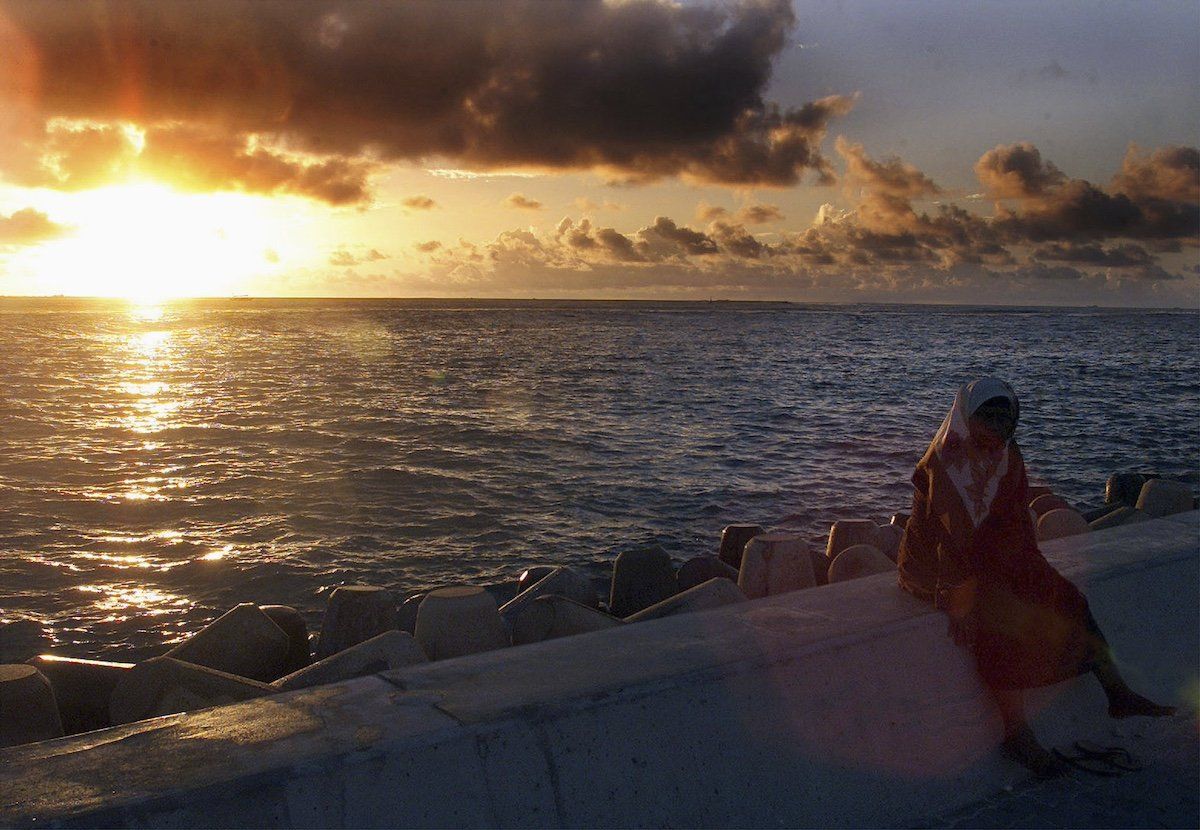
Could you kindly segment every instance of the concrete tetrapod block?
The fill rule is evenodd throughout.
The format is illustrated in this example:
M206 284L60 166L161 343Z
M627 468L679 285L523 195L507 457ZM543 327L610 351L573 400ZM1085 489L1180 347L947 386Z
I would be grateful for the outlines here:
M1047 541L1076 535L1089 532L1090 528L1087 521L1079 512L1069 508L1060 508L1051 510L1041 516L1037 523L1036 534L1038 541Z
M45 676L53 689L63 729L66 734L78 734L110 726L109 702L115 685L125 673L132 669L135 664L71 658L48 654L44 654L27 661Z
M625 623L634 623L687 613L702 611L744 601L748 598L737 585L722 577L717 577L625 618Z
M251 603L244 603L236 606L182 643L168 651L165 656L184 662L255 680L268 681L281 676L292 645L288 635L257 606Z
M1132 506L1136 503L1147 477L1139 473L1115 473L1108 478L1105 489L1105 504L1116 504Z
M1158 479L1149 479L1142 487L1135 506L1152 519L1189 511L1193 509L1193 497L1189 487L1181 482Z
M318 660L322 659L387 631L397 629L396 602L392 592L381 587L364 585L339 586L330 596L323 616L320 635L315 655Z
M675 595L677 586L674 571L669 555L659 546L623 551L614 563L608 611L613 615L624 618Z
M498 612L493 595L483 588L472 586L453 586L435 590L426 595L419 608L415 630L416 640L430 660L439 660L496 649L509 645L509 637L504 623Z
M828 580L831 584L895 570L897 566L877 548L871 545L859 544L842 550L829 565Z
M1042 495L1053 494L1053 490L1049 486L1041 485L1030 485L1028 488L1028 496L1031 502Z
M114 687L110 702L110 719L114 725L142 720L152 717L207 708L269 695L278 691L270 685L179 660L167 655L142 662L123 674Z
M737 524L726 526L722 532L718 556L725 563L736 569L740 568L741 561L746 543L755 536L766 532L762 526L747 524Z
M870 520L838 520L831 526L826 551L826 558L831 561L843 550L854 545L867 544L879 549L881 545L878 538L878 526Z
M677 587L679 591L685 591L714 578L725 578L736 583L738 576L738 571L723 561L719 557L710 555L701 555L688 560L679 569L676 574Z
M570 568L563 566L555 566L549 573L499 608L499 613L509 627L522 609L538 597L553 594L566 597L589 607L596 607L596 594L590 582L586 577Z
M407 597L400 606L397 615L397 625L399 630L410 634L414 634L419 605L427 593L417 593Z
M904 534L904 530L902 526L894 524L881 525L878 528L878 540L880 544L880 550L893 562L897 561L900 544Z
M1102 530L1148 520L1151 518L1143 512L1133 507L1127 506L1121 506L1099 518L1089 522L1089 526L1093 531Z
M40 622L28 618L15 620L9 623L0 623L0 664L11 663L20 663L49 650L52 642L46 635Z
M754 599L815 586L816 582L807 545L801 534L777 532L757 535L746 546L737 584L746 597Z
M828 584L828 576L827 576L829 561L822 550L809 548L808 551L813 571L817 586L823 586Z
M556 566L548 565L533 566L524 570L519 577L517 585L517 594L521 593L554 571Z
M899 526L902 530L905 528L910 517L909 513L899 512L892 515L889 523L892 525Z
M0 664L0 747L7 747L51 739L63 736L64 731L50 681L31 664Z
M1064 499L1052 493L1038 496L1030 502L1029 507L1036 513L1039 518L1051 510L1062 509L1073 509L1069 503Z
M610 615L562 596L545 595L537 597L522 607L514 619L512 626L512 644L516 646L611 628L623 624L621 620Z
M259 607L289 638L289 650L285 658L282 674L286 675L297 671L311 664L312 660L309 645L309 633L303 617L294 607L281 605L265 605Z
M410 633L395 630L383 633L270 683L276 690L285 691L323 685L425 662L427 657Z

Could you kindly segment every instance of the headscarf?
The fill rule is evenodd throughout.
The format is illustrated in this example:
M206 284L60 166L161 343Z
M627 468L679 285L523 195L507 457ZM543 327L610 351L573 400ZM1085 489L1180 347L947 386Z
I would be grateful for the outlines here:
M960 388L950 411L942 423L931 444L931 448L939 458L974 528L978 528L988 515L1001 481L1009 468L1009 442L1005 441L1000 449L988 450L979 446L970 435L968 420L986 401L1000 396L1011 403L1015 419L1019 414L1019 405L1013 389L1007 382L991 377L984 377L971 382Z

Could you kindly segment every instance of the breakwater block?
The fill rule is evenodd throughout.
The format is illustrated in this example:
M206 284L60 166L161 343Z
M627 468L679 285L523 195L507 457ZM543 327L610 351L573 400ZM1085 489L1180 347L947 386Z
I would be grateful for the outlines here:
M1146 480L1144 475L1137 473L1115 473L1108 478L1105 489L1105 504L1114 504L1134 506L1138 499L1142 488Z
M738 576L738 570L732 567L716 556L708 555L701 555L688 560L679 569L676 574L677 589L684 592L713 578L724 578L736 583Z
M808 548L801 534L775 532L757 535L746 546L737 584L746 597L753 599L816 586L816 581Z
M271 684L276 690L287 691L333 683L428 661L426 656L411 634L397 630L386 632L277 680Z
M1072 509L1071 505L1064 499L1052 493L1039 496L1031 501L1029 506L1039 518L1052 510L1063 509Z
M259 608L289 637L289 649L284 661L283 675L291 674L311 664L312 660L309 645L309 633L302 615L293 607L281 605L266 605Z
M899 526L902 530L905 529L911 515L903 512L899 512L892 515L889 523L896 526Z
M109 702L115 685L124 674L133 668L134 664L81 659L45 654L26 661L47 678L53 690L64 732L74 734L110 727Z
M1028 496L1031 502L1042 495L1053 494L1053 490L1049 486L1041 485L1030 485L1028 488Z
M392 591L377 586L357 585L339 586L330 596L323 617L315 657L320 660L387 631L397 629L396 601Z
M1158 479L1149 479L1142 487L1135 506L1151 518L1157 518L1193 510L1193 497L1189 487L1181 482Z
M634 623L687 613L702 611L744 601L748 598L739 587L725 578L717 577L654 605L626 618L625 623Z
M834 560L844 549L857 545L864 544L880 549L877 524L869 520L840 520L831 525L826 552L826 558L830 561Z
M0 664L14 664L23 662L50 649L52 641L46 635L40 622L28 618L18 619L8 623L0 623Z
M32 665L24 664L0 664L0 747L15 746L64 736L64 732L53 690L49 680Z
M1056 508L1048 511L1039 518L1037 524L1037 541L1047 541L1067 537L1089 532L1090 528L1087 521L1079 512L1069 508Z
M823 586L828 584L828 569L829 561L822 550L809 548L808 552L817 586Z
M829 565L828 580L831 584L896 570L896 565L875 546L863 544L857 544L842 550Z
M555 566L549 573L499 608L499 612L506 625L511 626L515 619L527 605L539 597L551 594L566 597L588 607L596 607L596 593L588 579L576 571L565 566Z
M179 645L167 652L165 656L187 663L254 680L269 681L281 676L291 647L289 636L253 603L244 603L236 606Z
M128 723L158 716L196 710L256 698L275 693L276 689L268 684L186 662L164 655L139 663L120 677L113 690L110 705L110 718L113 724Z
M755 536L765 532L764 528L758 525L743 524L725 526L722 532L718 556L725 563L736 569L740 568L742 556L747 542Z
M674 571L669 555L660 546L624 551L618 556L614 564L609 602L609 611L612 615L625 618L674 595L677 587Z
M415 634L416 640L430 660L439 660L496 649L509 645L509 636L492 594L478 586L452 586L435 590L426 595L418 610Z
M621 620L610 615L562 596L545 595L537 597L522 607L513 620L512 629L512 645L521 645L612 628L622 624Z
M519 594L538 582L546 576L553 572L556 566L548 565L533 566L524 570L518 579L517 588L517 593Z
M401 604L397 613L397 626L400 630L414 635L418 610L421 602L425 597L427 593L418 593L409 596Z
M1090 528L1094 531L1107 529L1149 520L1148 516L1143 512L1133 507L1125 505L1120 507L1089 523Z
M895 524L878 525L877 538L880 544L880 549L882 553L895 563L897 561L899 548L904 534L903 526Z

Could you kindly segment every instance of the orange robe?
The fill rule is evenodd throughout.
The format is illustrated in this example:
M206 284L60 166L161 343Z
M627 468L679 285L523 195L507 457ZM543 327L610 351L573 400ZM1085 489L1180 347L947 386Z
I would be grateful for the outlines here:
M912 510L898 554L900 587L945 609L953 590L973 581L978 630L974 651L978 669L984 681L995 688L1026 688L1056 683L1090 670L1103 643L1082 593L1048 563L1038 548L1034 527L1028 511L1028 483L1023 459L1015 441L1009 442L1009 464L985 519L975 528L932 445L915 470Z

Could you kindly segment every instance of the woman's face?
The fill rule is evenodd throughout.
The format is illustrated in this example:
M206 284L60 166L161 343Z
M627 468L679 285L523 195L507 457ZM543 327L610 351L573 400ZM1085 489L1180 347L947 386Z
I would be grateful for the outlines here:
M992 449L1002 447L1012 438L1016 424L1016 418L1011 403L1003 398L988 399L969 419L969 427L973 440L982 447Z

